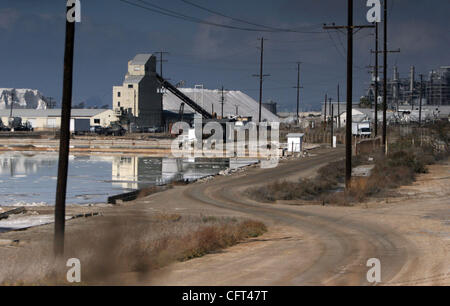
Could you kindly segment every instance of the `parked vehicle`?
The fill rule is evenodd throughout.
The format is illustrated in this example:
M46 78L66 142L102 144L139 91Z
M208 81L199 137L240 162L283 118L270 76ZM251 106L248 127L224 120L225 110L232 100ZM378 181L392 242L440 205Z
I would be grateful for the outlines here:
M102 134L108 136L122 136L126 134L126 131L121 125L117 124L112 124L111 126L104 129L103 128Z
M352 125L352 134L356 136L370 136L371 134L371 129L370 122L366 121L364 122L353 122Z
M103 134L103 133L105 129L104 127L98 126L94 126L90 128L90 132L92 133L99 134Z
M88 119L78 119L72 118L70 121L70 131L71 133L77 135L81 135L90 132L90 120Z
M17 126L11 129L11 131L16 132L22 131L29 132L33 131L34 129L29 125L19 125L21 126Z
M154 126L156 127L153 127L147 128L146 132L151 133L160 133L162 132L162 128L160 127Z

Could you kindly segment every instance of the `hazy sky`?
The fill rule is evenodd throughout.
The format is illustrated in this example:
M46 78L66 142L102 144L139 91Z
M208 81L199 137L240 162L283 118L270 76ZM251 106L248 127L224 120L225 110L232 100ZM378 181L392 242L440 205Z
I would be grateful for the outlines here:
M302 33L244 31L190 22L163 15L136 7L117 0L82 0L82 22L77 25L73 103L85 102L111 105L112 86L122 84L128 61L138 53L150 53L161 50L170 52L163 73L175 83L183 79L189 87L200 84L212 89L222 87L243 91L258 100L259 80L251 75L259 73L259 37L263 36L268 39L265 45L265 73L272 75L264 80L264 100L271 99L279 103L279 110L293 110L296 102L296 61L302 61L302 104L309 108L318 106L326 92L335 99L337 82L341 84L341 102L345 94L345 58L346 36L338 32L324 32L320 27L324 23L346 24L346 0L188 0L191 2L232 17L260 25L254 26L201 10L180 0L127 0L142 4L146 2L208 22L234 27L265 29L270 28L296 29ZM63 53L65 22L65 0L1 0L0 5L0 87L31 88L40 90L44 95L60 100L62 88ZM392 54L389 59L389 76L392 76L392 64L398 64L401 76L408 75L410 65L416 65L417 73L424 73L444 65L450 65L449 0L389 0L389 48L402 50L402 54ZM355 35L355 100L364 94L370 80L366 66L373 65L374 59L370 52L374 45L373 30L363 29ZM355 24L367 24L365 0L355 0Z

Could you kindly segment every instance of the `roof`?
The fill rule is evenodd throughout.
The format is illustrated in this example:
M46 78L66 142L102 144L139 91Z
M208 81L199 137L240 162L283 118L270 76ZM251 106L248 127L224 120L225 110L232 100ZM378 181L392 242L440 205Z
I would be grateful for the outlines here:
M302 133L289 133L288 135L287 133L287 138L293 138L304 137L304 134Z
M153 55L151 54L137 54L133 60L131 62L132 65L144 65L150 60Z
M126 83L139 84L145 76L143 75L127 75L125 78L124 83Z
M13 109L13 116L16 117L61 117L61 109L48 109L44 110L28 109ZM72 109L71 113L71 117L92 117L100 114L106 111L110 111L107 109ZM0 117L10 117L10 110L0 110Z
M238 106L238 115L252 117L257 120L259 115L259 103L241 91L228 91L223 93L225 98L224 107L224 117L236 115L236 106ZM207 111L211 113L214 107L214 112L221 116L221 90L216 90L185 88L179 88L179 90L205 109ZM168 91L163 95L163 104L164 110L170 111L178 113L180 108L181 100ZM276 115L263 107L262 110L262 120L265 120L269 122L279 122L280 120ZM194 113L193 109L186 105L185 106L185 113ZM202 97L202 91L203 93L203 100Z

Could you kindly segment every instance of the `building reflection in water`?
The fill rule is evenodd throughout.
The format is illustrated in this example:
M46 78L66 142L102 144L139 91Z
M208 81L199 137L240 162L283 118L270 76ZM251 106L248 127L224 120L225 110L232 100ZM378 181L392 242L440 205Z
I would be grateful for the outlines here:
M104 203L109 196L147 187L153 185L163 184L175 181L192 181L207 176L216 174L227 168L237 168L256 161L233 159L209 159L205 158L187 159L160 158L150 157L98 155L70 155L67 197L67 204L78 204ZM50 205L54 204L57 177L58 155L54 154L7 152L0 155L0 192L2 200L0 205L15 205L19 203L46 203Z
M149 157L127 156L128 157L118 156L113 159L112 170L112 180L114 185L126 189L139 189L156 184L160 185L175 181L192 181L207 176L215 174L230 167L230 159L208 159L204 158L188 159L160 158Z

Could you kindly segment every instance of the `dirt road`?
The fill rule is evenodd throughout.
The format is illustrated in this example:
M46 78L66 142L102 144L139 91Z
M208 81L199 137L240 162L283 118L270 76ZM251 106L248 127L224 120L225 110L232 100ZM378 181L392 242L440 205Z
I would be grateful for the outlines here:
M415 185L401 190L402 196L395 199L395 203L373 202L357 207L299 206L255 203L242 194L248 186L263 184L276 179L295 179L300 176L310 176L319 167L329 160L341 157L342 151L334 151L297 161L284 162L277 169L265 170L255 168L233 177L220 177L210 182L188 186L150 197L146 204L153 209L171 210L209 214L219 213L244 215L262 220L270 226L270 232L264 236L236 246L218 254L213 254L186 262L175 264L161 271L159 275L149 280L146 284L159 285L368 285L366 275L369 268L365 265L370 258L378 258L381 262L382 285L450 284L450 263L449 259L450 239L450 201L448 188L449 178L449 164L431 167L431 173L420 177ZM174 197L178 200L174 207L173 202Z
M184 262L175 263L152 274L146 279L132 273L119 277L119 284L158 285L362 285L369 285L366 275L369 268L365 265L370 258L378 258L381 262L381 285L450 285L450 189L450 162L431 166L429 174L421 175L412 186L401 188L399 197L376 200L353 207L340 207L313 205L262 204L251 200L243 193L248 187L264 184L274 180L294 180L315 175L317 169L331 161L341 159L344 155L341 149L334 151L322 149L307 158L284 161L275 169L261 169L256 166L232 175L217 177L212 180L174 188L122 206L106 208L101 211L105 217L125 216L129 221L137 218L142 221L156 213L168 213L211 216L237 216L260 220L268 224L268 233L217 253ZM24 241L45 241L51 239L53 232L53 225L48 225L21 232L3 233L1 238ZM103 219L90 218L73 220L67 223L67 232L90 227L94 230Z

